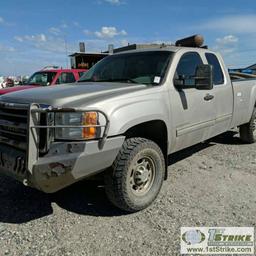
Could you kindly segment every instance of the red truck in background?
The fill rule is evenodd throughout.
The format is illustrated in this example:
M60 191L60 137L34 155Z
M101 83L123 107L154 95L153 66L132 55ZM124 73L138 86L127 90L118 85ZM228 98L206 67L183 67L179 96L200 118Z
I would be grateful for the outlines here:
M76 82L87 70L88 69L64 69L53 67L45 67L45 68L37 72L36 72L28 79L24 85L22 85L0 89L0 95L22 90L36 88L34 87L41 86L50 86L59 84L72 83Z

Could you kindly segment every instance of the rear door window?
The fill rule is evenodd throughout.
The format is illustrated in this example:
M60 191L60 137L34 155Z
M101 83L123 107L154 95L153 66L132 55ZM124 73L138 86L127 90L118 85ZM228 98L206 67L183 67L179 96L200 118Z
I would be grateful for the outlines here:
M56 84L74 83L76 80L73 73L69 72L65 72L61 73L56 82Z
M208 62L208 64L209 64L213 66L213 77L214 85L217 85L224 84L224 75L220 64L218 59L215 54L210 53L206 53L205 55Z

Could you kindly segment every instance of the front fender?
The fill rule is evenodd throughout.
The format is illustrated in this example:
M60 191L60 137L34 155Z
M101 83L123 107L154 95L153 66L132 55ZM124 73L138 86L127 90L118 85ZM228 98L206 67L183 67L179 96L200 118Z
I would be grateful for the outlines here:
M108 136L112 136L120 134L124 134L128 129L134 126L148 121L157 120L163 120L167 125L169 118L168 109L166 105L165 106L165 101L155 100L151 100L135 101L130 104L126 104L119 107L113 110L113 112L109 115L110 119L110 126Z

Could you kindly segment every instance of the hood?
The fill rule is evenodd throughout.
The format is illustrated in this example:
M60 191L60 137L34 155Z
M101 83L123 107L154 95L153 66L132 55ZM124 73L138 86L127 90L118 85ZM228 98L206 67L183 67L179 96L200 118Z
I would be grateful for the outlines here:
M21 103L33 103L46 104L51 105L57 107L81 107L81 106L107 99L144 89L149 87L145 85L136 84L118 83L104 83L106 82L99 83L95 82L91 83L87 82L85 83L79 83L69 84L35 88L30 90L24 90L1 96L0 100Z
M19 86L9 87L1 89L0 90L0 95L1 95L13 92L20 91L22 90L35 88L36 87L31 85L27 85L25 86Z

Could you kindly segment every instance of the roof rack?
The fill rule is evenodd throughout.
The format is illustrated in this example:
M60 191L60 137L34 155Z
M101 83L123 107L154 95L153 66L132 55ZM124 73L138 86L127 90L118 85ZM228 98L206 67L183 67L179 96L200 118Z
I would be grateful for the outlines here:
M181 39L176 41L175 46L184 47L189 47L202 48L206 49L208 48L207 46L203 46L204 41L204 37L201 35L197 34L186 38Z

